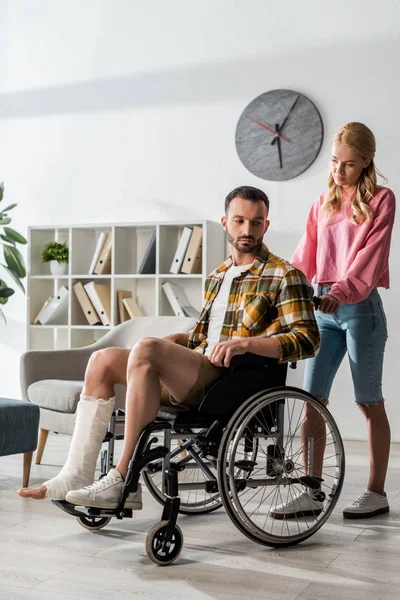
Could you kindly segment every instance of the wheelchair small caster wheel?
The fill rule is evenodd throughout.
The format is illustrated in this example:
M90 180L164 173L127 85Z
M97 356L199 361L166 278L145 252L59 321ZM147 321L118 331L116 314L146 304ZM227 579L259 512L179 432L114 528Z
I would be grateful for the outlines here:
M78 521L80 525L86 529L94 531L100 530L106 526L111 520L111 517L100 517L88 516L84 515L77 518L77 522Z
M151 528L147 535L146 542L146 552L151 561L162 566L168 565L174 562L180 554L183 547L183 535L179 526L175 525L171 540L165 543L166 532L168 525L168 521L164 520L159 522Z

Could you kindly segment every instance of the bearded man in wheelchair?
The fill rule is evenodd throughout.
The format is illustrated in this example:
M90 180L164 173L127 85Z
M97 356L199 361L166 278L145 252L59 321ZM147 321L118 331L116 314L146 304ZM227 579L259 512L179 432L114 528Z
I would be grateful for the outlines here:
M318 528L333 507L342 483L344 462L340 436L328 410L305 392L285 386L287 364L315 356L319 347L319 333L314 314L313 289L303 273L272 253L262 241L268 229L269 200L263 191L250 187L239 187L228 194L221 222L231 249L230 257L209 275L206 281L204 304L196 324L189 334L173 334L163 338L144 338L131 349L107 348L93 353L86 368L84 386L77 410L75 427L66 463L58 475L37 488L19 490L20 496L36 499L46 498L92 509L115 509L121 506L121 496L131 460L150 448L151 442L137 449L143 430L155 423L168 439L168 456L153 455L143 474L151 492L162 502L166 500L165 466L175 465L181 497L181 512L206 512L224 505L237 521L236 525L247 535L267 544L275 539L284 543L296 543ZM123 448L118 463L102 478L94 483L96 462L114 407L114 384L127 386ZM137 467L125 497L124 510L139 510L142 506L142 494ZM290 518L297 522L294 531L289 529ZM267 519L273 523L266 534ZM314 462L314 454L324 458Z

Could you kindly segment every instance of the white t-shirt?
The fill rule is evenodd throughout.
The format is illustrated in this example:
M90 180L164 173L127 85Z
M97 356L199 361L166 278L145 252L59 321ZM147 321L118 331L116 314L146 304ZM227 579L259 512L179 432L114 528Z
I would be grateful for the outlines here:
M248 265L232 266L227 270L218 293L214 300L211 308L207 339L208 344L205 351L205 355L209 355L214 345L220 342L220 336L225 314L227 309L229 295L233 279L239 276L244 271L245 271L251 267L252 263L248 264Z

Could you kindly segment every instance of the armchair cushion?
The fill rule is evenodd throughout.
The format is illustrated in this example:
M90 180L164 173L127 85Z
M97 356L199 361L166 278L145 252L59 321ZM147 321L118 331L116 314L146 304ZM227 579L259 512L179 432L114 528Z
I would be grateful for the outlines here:
M28 388L28 397L30 401L42 408L65 413L75 413L83 386L83 381L52 379L44 379L46 380L37 381L31 384Z

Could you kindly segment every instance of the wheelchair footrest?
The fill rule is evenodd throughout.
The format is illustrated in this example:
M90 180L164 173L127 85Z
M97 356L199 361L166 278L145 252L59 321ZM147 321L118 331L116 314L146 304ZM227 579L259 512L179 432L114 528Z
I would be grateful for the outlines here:
M82 512L84 511L77 510L76 506L66 501L62 501L52 500L52 503L63 511L73 516L79 517L86 513Z
M92 517L108 517L127 518L131 518L133 513L132 509L126 509L124 508L117 513L117 508L112 508L106 509L102 508L82 506L78 506L70 503L66 501L59 501L53 500L52 503L59 508L68 514L77 517L87 516Z
M248 472L252 472L254 468L257 464L255 461L249 460L240 460L235 462L235 466L239 469Z
M92 507L83 507L85 510L85 514L91 517L116 517L120 519L123 518L132 518L133 513L132 509L126 509L124 508L117 512L117 508L112 508L108 509Z
M313 490L318 490L321 486L324 480L321 478L307 475L307 476L300 477L299 476L298 481L307 487Z

